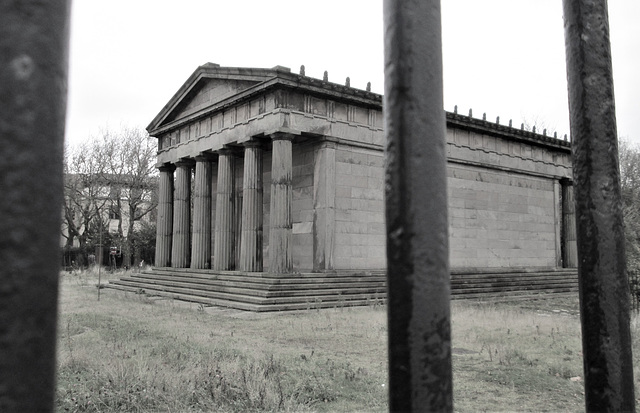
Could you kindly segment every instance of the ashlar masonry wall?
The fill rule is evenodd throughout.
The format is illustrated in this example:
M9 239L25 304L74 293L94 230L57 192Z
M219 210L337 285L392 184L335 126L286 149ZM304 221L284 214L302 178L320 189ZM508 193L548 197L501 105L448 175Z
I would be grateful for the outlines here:
M456 114L450 118L447 131L450 250L451 268L478 270L494 268L544 268L561 267L571 261L562 255L571 248L562 244L572 237L563 233L563 221L574 219L573 215L562 209L562 194L571 189L571 164L569 147L562 141L521 131L516 131L478 120L471 120L477 124L473 127L455 127L459 124ZM503 129L508 133L503 134L491 129Z
M470 166L449 165L448 171L450 247L451 263L456 267L484 268L507 267L554 267L556 263L556 205L557 201L552 180Z
M383 176L384 172L382 152L378 150L342 145L338 145L336 149L336 177L335 196L336 200L335 227L336 234L335 243L335 264L337 268L382 268L386 267L385 250L385 240Z
M512 139L492 131L472 130L456 127L455 123L448 126L448 181L449 203L450 257L452 269L478 271L496 268L550 268L562 266L563 219L573 219L563 217L561 181L570 181L571 174L569 152L566 146L551 138L544 142L533 139ZM344 142L335 145L335 235L333 269L372 269L385 267L385 242L383 188L383 152L376 148L366 148Z

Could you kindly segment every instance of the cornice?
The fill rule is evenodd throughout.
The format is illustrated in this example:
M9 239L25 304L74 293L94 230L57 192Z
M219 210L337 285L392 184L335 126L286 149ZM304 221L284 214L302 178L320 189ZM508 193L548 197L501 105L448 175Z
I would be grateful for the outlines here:
M513 140L539 146L552 147L569 152L571 149L571 142L549 136L528 131L501 124L454 113L450 112L445 112L447 126L493 136L509 138Z

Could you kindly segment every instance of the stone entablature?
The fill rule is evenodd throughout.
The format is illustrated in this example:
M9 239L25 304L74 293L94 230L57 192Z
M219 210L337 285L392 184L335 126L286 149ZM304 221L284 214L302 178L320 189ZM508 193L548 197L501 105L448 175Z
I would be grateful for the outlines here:
M384 188L382 95L295 74L285 68L261 69L223 68L210 63L199 67L147 128L159 141L158 166L171 176L165 178L165 217L172 212L174 226L159 223L157 251L164 251L156 265L233 270L282 272L308 270L374 269L385 267ZM573 216L563 201L571 196L570 142L454 113L446 113L450 195L451 267L463 268L512 267L560 267L572 262L575 235L571 233ZM184 185L191 185L185 173L208 176L196 181L192 235L186 233L191 218L187 216Z
M481 165L507 171L511 170L534 175L550 177L563 177L572 179L570 142L527 131L452 113L447 113L447 148L448 162Z
M259 69L221 68L210 63L199 68L178 93L184 99L191 97L199 101L209 101L209 106L203 107L202 103L191 110L184 110L176 115L161 112L150 126L159 142L158 163L187 156L206 150L217 150L227 144L244 142L251 137L265 136L278 131L299 135L303 133L313 135L328 136L381 146L383 137L382 124L381 96L373 93L325 82L292 73L280 67L273 70ZM206 76L216 76L217 80L207 80L208 83L234 81L235 77L250 78L254 82L260 79L264 80L230 97L227 92L220 96L211 96L210 88L203 87L199 92L186 84L210 79ZM155 122L163 122L162 127L155 127ZM174 97L175 102L181 102L180 97ZM205 94L210 96L206 99L201 97ZM164 110L172 109L169 104ZM219 72L224 72L225 76L220 76Z

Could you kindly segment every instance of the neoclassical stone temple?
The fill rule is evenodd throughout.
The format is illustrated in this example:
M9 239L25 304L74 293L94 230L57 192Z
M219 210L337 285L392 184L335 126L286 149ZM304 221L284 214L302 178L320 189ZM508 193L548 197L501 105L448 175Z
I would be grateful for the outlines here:
M158 166L160 174L156 267L164 267L281 273L379 269L385 268L384 181L382 96L352 87L305 76L279 66L269 69L223 67L209 63L199 67L147 127L150 134L158 139ZM494 268L551 268L575 266L575 241L569 142L517 128L454 113L447 113L451 265L452 269L483 270Z
M382 95L336 83L309 77L279 66L269 69L225 67L209 63L198 67L147 128L151 136L158 138L159 198L155 268L108 282L111 288L251 311L273 311L379 303L386 299L386 274ZM447 131L451 296L459 298L517 295L521 297L544 292L576 294L577 284L575 224L570 156L570 142L519 128L455 113L446 113Z

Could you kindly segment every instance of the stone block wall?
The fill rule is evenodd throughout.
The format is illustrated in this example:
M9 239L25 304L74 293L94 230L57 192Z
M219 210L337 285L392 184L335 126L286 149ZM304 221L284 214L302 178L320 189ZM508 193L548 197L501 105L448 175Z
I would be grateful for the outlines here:
M536 267L554 267L556 263L556 221L557 211L553 180L478 167L450 164L448 170L450 247L451 266L455 268Z
M382 152L378 150L361 148L343 145L338 145L336 150L335 169L335 257L334 261L336 269L369 269L382 268L386 267L385 250L384 204L383 177L384 173Z

